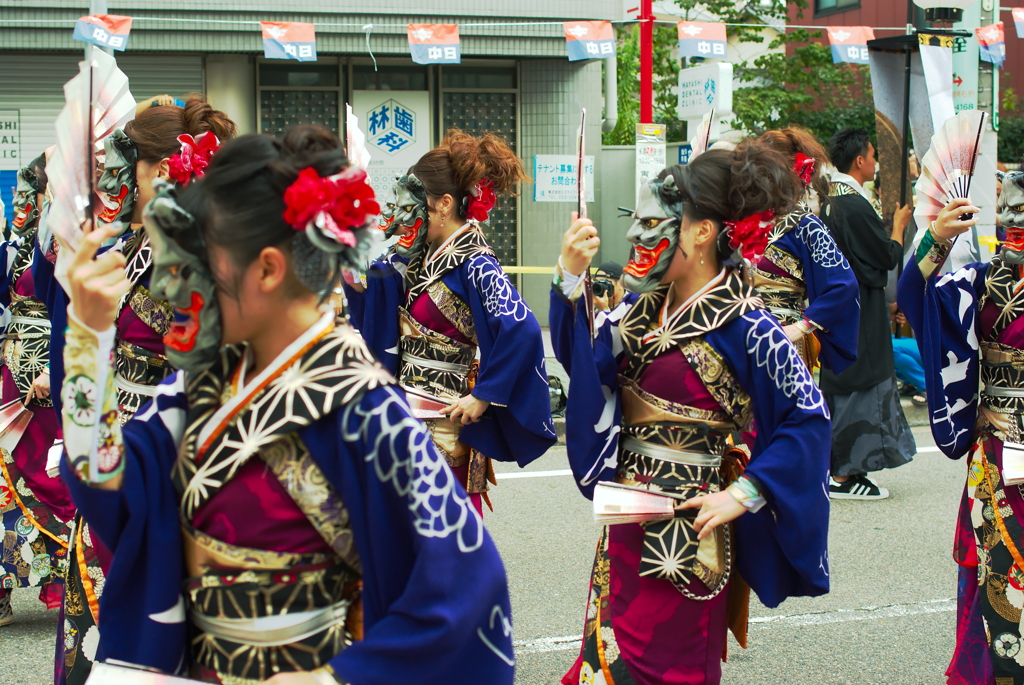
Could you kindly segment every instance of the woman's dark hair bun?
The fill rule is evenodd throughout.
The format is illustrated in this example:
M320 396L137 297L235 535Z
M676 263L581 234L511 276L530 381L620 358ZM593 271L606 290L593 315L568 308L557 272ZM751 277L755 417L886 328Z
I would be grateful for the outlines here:
M313 125L301 125L289 129L281 140L281 160L272 167L286 177L288 185L297 178L299 170L312 166L322 176L329 176L337 173L347 166L348 161L342 143L336 135L321 127Z
M734 212L728 220L739 220L755 214L771 210L778 216L788 214L798 203L803 193L803 189L788 160L783 154L762 142L750 138L739 144L732 153L732 181L729 187L729 203Z
M314 292L321 292L335 275L335 258L313 246L304 232L296 230L285 221L285 192L298 177L301 170L312 167L322 177L334 175L347 168L348 164L341 141L333 133L316 126L298 126L289 130L280 141L268 135L250 134L233 139L215 153L205 175L189 184L179 195L179 204L196 218L205 242L225 249L239 269L248 266L266 247L279 247L291 251L295 273L302 285ZM355 230L360 240L372 229ZM347 253L341 259L352 262L352 255Z
M660 196L666 206L680 202L684 216L692 221L713 220L719 224L718 255L723 262L732 252L723 222L736 221L771 210L778 216L790 213L804 192L800 182L784 156L764 143L749 139L742 142L735 150L713 149L703 153L684 166L678 165L666 168L658 176L662 179L673 178L675 182L662 184Z
M136 118L125 125L124 132L136 145L139 160L154 164L179 152L181 144L177 140L180 135L186 134L196 137L208 131L212 132L223 144L235 137L237 132L236 124L223 112L212 108L201 94L192 94L183 107L168 105L151 107L141 112Z
M220 141L225 142L235 137L237 133L237 128L235 124L224 112L214 109L202 96L194 95L187 100L183 109L183 120L185 131L194 137L208 131L213 133Z

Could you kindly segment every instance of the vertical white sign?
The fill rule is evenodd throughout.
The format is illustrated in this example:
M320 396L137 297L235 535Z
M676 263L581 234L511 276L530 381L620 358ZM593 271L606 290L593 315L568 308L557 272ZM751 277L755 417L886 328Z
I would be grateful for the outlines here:
M970 31L970 37L954 36L953 55L953 93L955 111L978 109L979 69L979 44L973 29L980 27L980 3L975 3L963 10L963 21L954 24L954 29Z
M15 171L19 170L24 164L21 153L21 141L20 110L0 110L0 170Z
M637 196L639 196L639 189L645 183L656 177L667 165L666 126L657 124L636 124L636 152L635 163Z
M382 205L391 200L392 192L396 177L403 175L431 148L431 125L429 93L425 91L374 91L354 91L352 105L355 116L359 117L360 127L366 137L366 147L371 157L367 170L370 182Z

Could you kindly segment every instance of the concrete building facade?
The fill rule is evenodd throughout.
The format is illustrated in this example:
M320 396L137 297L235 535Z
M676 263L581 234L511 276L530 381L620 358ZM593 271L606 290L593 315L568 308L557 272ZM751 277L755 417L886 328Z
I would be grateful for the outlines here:
M473 0L447 0L441 13L423 3L383 0L371 4L320 0L229 0L215 5L201 0L110 0L107 12L135 18L127 51L115 54L137 100L164 93L179 97L191 92L204 92L213 106L225 110L239 125L240 131L278 133L296 123L318 123L343 135L345 103L367 101L373 92L389 91L420 103L420 120L430 121L418 139L429 150L450 126L476 133L495 130L507 138L532 173L534 154L572 154L580 107L588 107L587 148L599 152L603 103L601 61L568 62L562 24L566 20L622 18L621 0L522 0L516 3ZM4 0L0 2L0 117L18 122L18 159L0 160L0 195L8 205L16 169L54 142L53 122L63 103L62 85L76 73L84 44L71 40L74 19L88 13L85 4L63 0ZM519 198L500 204L489 233L504 266L552 266L573 206L569 203L535 202L528 183ZM458 65L415 65L410 58L406 34L407 23L459 23L463 62ZM316 24L318 60L310 63L265 59L258 21L302 21ZM542 322L546 319L549 276L519 275L518 286ZM601 187L601 161L595 168L597 190ZM599 219L599 200L591 213Z

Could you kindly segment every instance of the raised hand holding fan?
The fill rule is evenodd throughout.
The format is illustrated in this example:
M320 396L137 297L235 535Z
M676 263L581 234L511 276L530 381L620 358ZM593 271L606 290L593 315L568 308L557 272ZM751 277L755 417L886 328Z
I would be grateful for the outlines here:
M95 188L98 175L98 155L103 154L103 140L134 117L136 103L129 90L127 77L117 66L115 59L100 50L92 49L90 58L79 63L80 72L64 86L66 102L56 121L57 142L53 156L48 164L49 188L52 198L46 225L68 250L74 251L81 235L84 221L94 219L93 207L97 205Z
M917 183L917 204L914 215L920 230L924 231L933 223L941 210L952 200L969 198L970 187L988 114L977 110L965 110L952 117L933 135L930 148L923 158L921 166L921 176ZM969 220L972 215L961 215L960 220Z

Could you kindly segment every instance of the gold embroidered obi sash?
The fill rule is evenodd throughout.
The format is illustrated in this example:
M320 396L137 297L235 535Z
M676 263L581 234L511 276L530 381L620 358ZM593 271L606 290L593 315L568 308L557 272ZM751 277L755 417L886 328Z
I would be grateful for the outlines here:
M256 685L276 672L319 669L360 634L359 585L361 566L343 501L317 465L298 431L351 402L358 402L365 391L394 381L371 357L361 337L345 323L320 332L258 385L245 387L230 412L220 410L235 393L233 381L244 358L244 345L224 347L218 362L209 369L185 380L188 406L183 444L171 475L180 499L189 579L185 587L188 611L195 633L191 642L193 663L200 674L214 675L224 682ZM242 548L224 543L191 528L195 515L252 457L261 459L332 550L329 554L299 554ZM204 431L209 422L216 420L212 432Z
M753 286L760 294L769 310L782 325L792 324L801 320L807 304L807 294L803 266L800 260L777 245L778 240L798 227L801 221L812 213L802 205L794 211L777 220L769 236L769 243L763 256L787 275L783 275L757 268L753 269Z
M1024 290L1014 291L1019 278L1016 266L1006 263L997 255L992 260L986 276L985 291L978 305L979 313L991 301L999 313L990 332L980 343L981 361L980 367L982 384L978 428L997 432L1001 439L1019 442L1024 438L1024 351L995 341L1002 332L1024 314Z
M681 500L719 491L731 482L732 468L723 469L723 455L729 447L730 433L751 427L751 402L723 358L704 338L705 334L756 308L764 308L759 296L733 271L727 272L725 278L663 327L660 316L669 285L642 296L620 323L627 361L626 368L619 377L623 418L616 483L655 491ZM639 575L661 577L673 582L685 594L699 600L718 594L728 581L731 554L728 527L720 527L700 542L693 528L696 510L681 510L674 520L645 523L645 541L639 569ZM676 348L720 406L719 410L710 411L665 400L643 390L638 383L654 358ZM694 595L687 586L694 575L711 591L710 595Z
M129 419L154 395L156 386L174 371L170 366L164 354L151 351L123 338L119 331L115 353L115 385L117 389L122 424ZM142 282L152 266L153 252L144 228L140 228L125 244L126 276L133 286L127 297L122 301L118 319L125 308L129 308L140 320L161 337L167 333L174 317L173 309L167 302L154 299Z
M35 379L44 372L48 371L51 326L45 305L35 297L19 295L15 291L15 284L31 266L34 252L34 239L29 235L16 254L13 263L9 293L11 300L9 310L11 317L7 327L3 350L3 361L11 373L21 397L26 397ZM40 406L52 406L52 399L36 397L33 401Z

